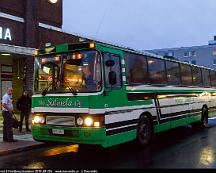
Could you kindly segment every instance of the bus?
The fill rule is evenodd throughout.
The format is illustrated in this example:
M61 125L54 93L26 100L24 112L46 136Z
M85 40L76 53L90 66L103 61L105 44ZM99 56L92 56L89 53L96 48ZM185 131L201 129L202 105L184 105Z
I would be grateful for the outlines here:
M99 145L105 148L131 141L137 141L138 145L145 146L150 143L154 134L181 126L192 124L198 124L204 127L208 127L208 118L214 117L216 109L216 71L208 68L190 64L167 58L149 53L109 44L94 41L92 42L87 42L68 44L53 45L35 51L34 82L34 93L32 99L32 133L34 140L46 142L68 142L76 144Z

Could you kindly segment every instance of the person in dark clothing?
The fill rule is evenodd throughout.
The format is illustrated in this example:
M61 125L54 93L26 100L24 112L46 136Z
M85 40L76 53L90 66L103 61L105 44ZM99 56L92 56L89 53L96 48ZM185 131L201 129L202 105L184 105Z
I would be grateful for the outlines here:
M26 130L27 132L31 132L31 130L29 128L29 117L31 109L31 98L28 93L27 91L24 91L22 95L18 100L16 106L17 104L17 109L21 111L20 118L20 122L21 122L19 127L19 131L22 132L22 127L24 117L25 119Z

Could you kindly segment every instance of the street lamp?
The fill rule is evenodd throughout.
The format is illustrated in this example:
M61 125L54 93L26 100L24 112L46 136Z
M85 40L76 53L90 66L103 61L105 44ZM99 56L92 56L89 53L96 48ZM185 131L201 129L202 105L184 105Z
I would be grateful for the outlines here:
M58 0L47 0L51 3L54 4L58 2Z

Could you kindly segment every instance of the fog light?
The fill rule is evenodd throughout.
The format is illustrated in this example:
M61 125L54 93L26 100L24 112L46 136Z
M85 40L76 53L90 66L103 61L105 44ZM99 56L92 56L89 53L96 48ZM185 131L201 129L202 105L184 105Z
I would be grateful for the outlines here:
M85 119L85 125L88 126L92 126L93 122L92 118L88 117Z

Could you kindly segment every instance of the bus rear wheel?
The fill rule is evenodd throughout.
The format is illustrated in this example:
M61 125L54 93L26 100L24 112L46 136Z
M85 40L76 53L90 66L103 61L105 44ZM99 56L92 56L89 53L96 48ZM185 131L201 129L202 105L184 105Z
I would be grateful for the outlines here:
M152 125L150 118L145 115L143 116L141 116L141 117L138 124L137 135L137 139L138 143L142 146L147 146L150 142L152 138L152 132L153 134Z

